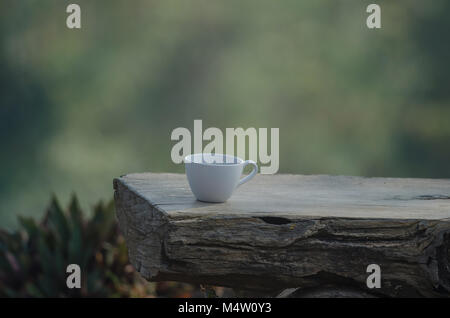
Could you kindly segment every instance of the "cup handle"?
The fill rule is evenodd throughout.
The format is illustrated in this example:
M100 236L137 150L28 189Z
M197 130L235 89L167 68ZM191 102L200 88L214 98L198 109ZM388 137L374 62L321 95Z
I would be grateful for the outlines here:
M258 167L256 163L255 162L251 160L248 160L244 162L244 170L247 165L251 165L253 166L253 170L252 171L249 175L245 177L240 180L237 186L239 187L241 185L249 181L256 175L258 171Z

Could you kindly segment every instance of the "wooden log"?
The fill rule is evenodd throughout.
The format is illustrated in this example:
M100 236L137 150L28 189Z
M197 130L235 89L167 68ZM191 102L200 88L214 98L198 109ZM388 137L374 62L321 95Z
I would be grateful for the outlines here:
M294 287L296 295L327 295L324 286L330 286L328 295L347 295L407 297L437 297L450 295L450 180L377 178L350 177L346 176L260 175L235 191L231 199L225 203L215 204L196 201L189 188L185 175L144 173L126 175L114 180L115 198L118 221L127 243L131 264L149 281L169 280L216 285L242 289L272 292ZM368 264L378 264L381 268L381 289L369 289L365 283L369 275L366 271Z

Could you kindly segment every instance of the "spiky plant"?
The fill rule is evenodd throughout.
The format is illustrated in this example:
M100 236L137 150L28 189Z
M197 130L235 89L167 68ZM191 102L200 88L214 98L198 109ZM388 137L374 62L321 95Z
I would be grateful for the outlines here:
M62 210L56 198L52 199L46 214L42 220L38 222L31 218L19 217L20 228L11 234L0 229L0 296L5 297L123 297L136 296L140 297L152 294L154 286L145 282L133 269L128 263L127 252L124 240L118 230L116 223L113 202L106 204L100 203L96 205L90 218L85 217L74 195L66 211ZM78 264L81 269L81 289L69 289L66 284L67 275L66 268L69 264Z

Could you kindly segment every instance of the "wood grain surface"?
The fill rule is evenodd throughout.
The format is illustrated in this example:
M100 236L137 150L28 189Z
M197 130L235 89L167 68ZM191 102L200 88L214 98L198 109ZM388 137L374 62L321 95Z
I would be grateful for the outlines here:
M170 280L226 286L241 289L264 291L273 294L287 288L295 288L295 296L347 295L376 296L412 296L423 297L450 296L450 180L430 179L365 178L361 177L314 175L258 175L250 182L237 189L229 201L217 204L196 201L189 188L185 175L141 173L123 176L114 180L115 198L119 226L126 239L131 263L146 279L154 281ZM369 264L378 264L381 268L382 285L380 289L367 289L366 282L368 275L366 269Z

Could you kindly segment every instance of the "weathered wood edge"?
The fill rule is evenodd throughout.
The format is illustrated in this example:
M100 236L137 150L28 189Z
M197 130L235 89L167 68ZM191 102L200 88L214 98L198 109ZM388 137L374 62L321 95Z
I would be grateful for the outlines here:
M251 272L239 270L216 274L210 269L204 272L192 271L192 264L186 263L180 255L187 255L180 251L184 249L189 253L195 248L195 242L187 242L194 239L185 233L175 239L180 246L173 248L173 233L183 231L182 219L170 219L164 209L144 198L136 191L118 179L114 179L115 199L119 226L126 239L131 263L144 278L153 281L171 280L220 285L243 289L274 290L300 286L306 295L325 285L339 289L343 286L359 289L362 294L371 294L389 296L450 296L450 220L419 220L366 219L309 217L302 217L292 221L311 223L303 228L304 233L312 230L311 224L317 227L324 221L330 226L355 231L349 224L355 223L373 228L372 222L390 228L397 226L400 234L412 237L404 243L408 246L408 253L397 252L388 246L384 252L375 243L379 240L396 238L376 233L377 228L371 233L348 233L339 238L330 231L332 237L346 249L367 253L371 249L380 256L399 259L390 262L387 267L405 267L400 274L406 276L399 278L397 274L385 274L383 280L387 286L374 292L365 289L365 279L367 275L363 272L353 277L344 271L331 267L329 271L322 270L293 277L285 277L274 272L272 276L257 271ZM206 223L208 228L214 227L214 217L196 218ZM246 221L255 222L254 218L241 219L238 215L231 217L243 225ZM226 244L220 247L231 252L236 246ZM271 224L276 233L280 224ZM204 266L204 260L198 260L198 266ZM345 252L340 258L349 257ZM420 239L415 236L421 232ZM268 223L260 218L259 222ZM365 239L364 234L371 234ZM364 257L369 261L371 257ZM344 240L348 240L347 246Z
M161 258L161 243L167 228L168 222L166 213L152 204L151 202L143 198L135 191L126 187L119 179L114 179L113 183L114 191L114 197L116 208L116 214L119 224L119 228L124 236L128 247L129 260L136 270L145 278L150 279L158 274L160 270ZM151 255L152 260L150 263L147 255Z

